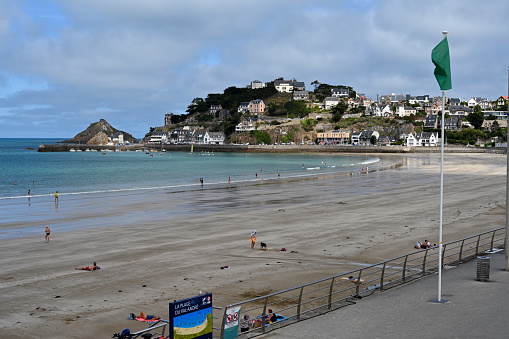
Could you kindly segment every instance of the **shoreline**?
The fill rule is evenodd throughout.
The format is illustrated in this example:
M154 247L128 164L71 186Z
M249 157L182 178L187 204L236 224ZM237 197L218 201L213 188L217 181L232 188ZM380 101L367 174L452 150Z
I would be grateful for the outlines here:
M58 213L47 219L52 231L50 244L44 242L44 224L40 224L40 235L4 240L0 249L3 272L0 282L0 300L3 304L0 320L6 336L14 338L31 337L79 338L83 332L92 337L104 337L127 327L133 331L147 327L143 323L127 320L127 314L143 311L167 318L168 302L198 295L200 291L214 293L214 306L221 306L344 272L363 264L374 263L412 251L416 240L438 241L439 154L401 154L389 156L405 163L396 169L368 173L243 187L239 189L223 189L143 195L143 199L87 199L75 205L63 200L59 204ZM444 243L505 225L505 191L506 157L495 154L453 154L446 157L444 167ZM58 223L91 225L110 222L108 227L86 228L56 233ZM102 269L95 272L75 271L73 267L89 265L95 260ZM257 229L257 248L250 250L249 233ZM267 242L269 251L259 250L259 241ZM20 213L18 224L24 224ZM231 269L220 270L227 264Z

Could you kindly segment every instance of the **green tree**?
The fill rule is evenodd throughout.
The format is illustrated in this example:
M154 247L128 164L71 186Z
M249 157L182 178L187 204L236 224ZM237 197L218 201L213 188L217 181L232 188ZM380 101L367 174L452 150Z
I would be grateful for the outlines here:
M339 102L336 106L331 109L331 113L333 114L332 121L335 123L339 122L346 111L347 109L347 105L345 102L341 101L339 101Z
M377 141L377 139L375 135L372 135L370 139L370 143L373 145L375 145Z
M257 141L257 143L260 143L271 144L271 139L269 133L265 131L253 130L254 131L250 131L250 135L255 137Z
M484 116L483 112L474 110L474 112L469 113L467 117L466 116L467 121L471 123L474 127L475 129L479 129L482 125L483 124Z

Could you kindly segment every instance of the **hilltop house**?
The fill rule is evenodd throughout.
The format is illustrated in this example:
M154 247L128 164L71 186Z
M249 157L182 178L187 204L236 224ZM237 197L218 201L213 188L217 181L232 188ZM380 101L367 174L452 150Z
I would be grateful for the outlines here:
M332 88L332 97L341 98L348 98L349 96L349 91L348 89L340 88Z
M499 109L500 108L508 103L508 97L506 96L501 96L497 99L496 104L496 105Z
M223 107L219 104L213 104L212 106L211 104L209 111L210 115L214 115L215 116L217 112L219 112L222 108Z
M324 99L325 109L330 109L338 105L340 99L338 98L332 97L328 97Z
M277 91L283 93L290 93L294 91L295 90L305 90L305 86L304 82L299 82L291 80L274 80L274 85Z
M438 127L438 115L428 115L425 120L424 122L424 126L423 126L426 130L426 128L433 129L437 129Z
M249 88L254 89L265 88L266 86L266 84L258 80L253 80L250 85L246 86Z
M468 114L472 112L472 110L471 108L460 105L461 106L450 106L449 109L449 113L451 117L455 117L461 119L462 119L469 115Z
M249 102L248 110L250 114L261 115L263 115L265 112L266 106L265 102L261 99L257 99Z
M397 115L400 117L402 117L414 115L416 114L416 109L412 107L408 107L403 105L398 105L396 112L396 116Z
M249 102L241 102L238 107L238 113L244 114L249 112Z
M301 91L294 91L293 95L293 99L296 100L309 100L309 91L305 90Z
M248 131L255 130L255 124L257 119L248 117L249 118L243 118L240 123L236 126L236 131L239 132L244 132Z
M461 125L459 119L457 118L447 118L445 119L444 128L446 130L457 130L459 129Z

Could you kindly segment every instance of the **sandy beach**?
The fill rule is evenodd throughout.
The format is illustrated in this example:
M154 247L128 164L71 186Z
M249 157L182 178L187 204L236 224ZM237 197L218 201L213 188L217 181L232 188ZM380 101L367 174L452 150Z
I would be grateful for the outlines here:
M26 207L4 206L0 231L22 226L40 229L40 236L18 236L0 241L0 259L2 270L0 277L0 325L5 338L107 338L126 327L134 331L145 328L146 324L126 319L129 313L145 312L168 318L168 302L195 296L201 292L213 292L214 305L219 307L350 270L363 263L374 263L412 251L416 241L428 239L433 243L438 243L440 176L440 154L379 154L380 163L369 168L371 172L362 174L357 168L347 175L312 177L305 180L274 181L247 186L233 182L231 187L217 187L180 192L159 190L121 196L88 196L82 199L61 199L57 207L51 199ZM501 154L446 154L444 168L444 243L505 225L506 157ZM102 269L92 272L74 270L76 266L92 265L95 260ZM257 229L257 247L250 249L250 232ZM39 222L24 222L26 213L40 215ZM47 223L52 230L49 244L45 242L43 230ZM71 230L58 225L64 222L76 225ZM267 243L268 251L259 250L260 241ZM46 214L44 210L55 210L59 213Z

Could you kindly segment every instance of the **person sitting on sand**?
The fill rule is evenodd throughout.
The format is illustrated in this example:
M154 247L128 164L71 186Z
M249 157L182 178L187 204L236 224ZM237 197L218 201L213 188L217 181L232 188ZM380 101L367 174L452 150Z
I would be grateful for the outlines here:
M420 249L422 247L422 243L419 241L418 240L415 246L416 249Z
M250 328L249 325L249 315L247 314L245 314L242 321L241 322L241 333L248 332Z
M95 261L92 266L80 267L82 268L75 267L76 270L86 270L91 271L99 269L99 268L96 263Z
M267 246L266 243L262 242L259 244L261 245L261 249L266 251L267 250Z

